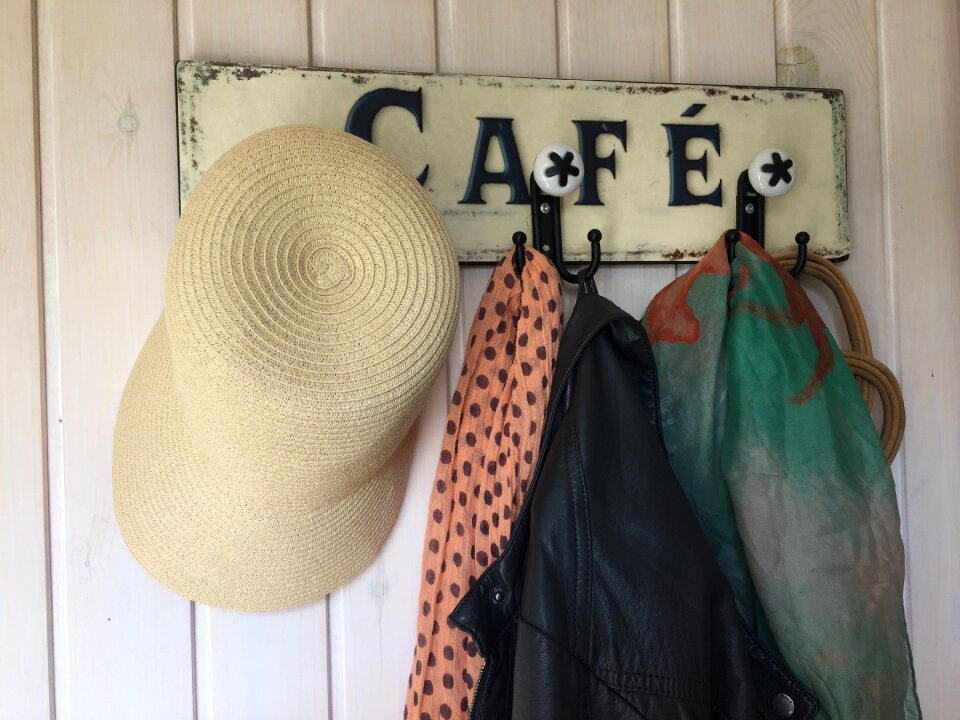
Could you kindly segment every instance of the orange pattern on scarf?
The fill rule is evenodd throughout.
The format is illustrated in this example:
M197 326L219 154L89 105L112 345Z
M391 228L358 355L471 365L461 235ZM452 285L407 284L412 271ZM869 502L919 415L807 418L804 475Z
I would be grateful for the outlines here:
M527 248L521 283L515 275L511 253L495 268L473 320L461 374L450 405L434 488L430 497L424 547L416 642L403 717L412 720L447 720L466 717L482 663L475 643L447 617L467 590L504 549L536 462L563 320L561 284L555 269L542 254Z

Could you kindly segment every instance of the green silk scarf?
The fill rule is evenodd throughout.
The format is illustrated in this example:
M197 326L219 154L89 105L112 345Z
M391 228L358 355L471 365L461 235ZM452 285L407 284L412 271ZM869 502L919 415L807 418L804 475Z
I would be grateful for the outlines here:
M663 434L669 459L731 584L742 616L819 700L824 720L895 720L920 718L903 605L904 557L894 483L868 410L840 350L799 284L751 239L743 235L731 264L723 237L696 266L661 291L651 303L644 318L658 367Z

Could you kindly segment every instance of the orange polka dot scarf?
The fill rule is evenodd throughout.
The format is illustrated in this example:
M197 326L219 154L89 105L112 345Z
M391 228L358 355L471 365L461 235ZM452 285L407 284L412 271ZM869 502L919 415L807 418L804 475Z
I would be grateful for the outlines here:
M435 482L430 498L423 556L416 643L404 713L409 720L445 720L466 718L482 660L469 636L447 620L462 595L504 549L536 462L563 320L560 278L545 256L528 248L521 279L515 274L512 252L496 266L474 317L458 384L451 401Z

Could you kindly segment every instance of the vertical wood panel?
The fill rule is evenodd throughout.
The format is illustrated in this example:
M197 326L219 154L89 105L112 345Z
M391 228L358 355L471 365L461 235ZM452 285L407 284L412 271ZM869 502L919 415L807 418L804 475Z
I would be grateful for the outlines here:
M559 64L564 77L584 79L618 79L638 81L666 81L670 79L669 25L668 0L601 0L558 0L558 50ZM652 297L675 277L675 266L668 264L635 265L603 265L597 277L598 289L634 316L641 316ZM630 133L628 120L628 142L642 143L647 140ZM567 307L572 308L572 293L567 293Z
M271 613L232 612L200 605L196 607L197 716L198 720L322 720L328 717L329 698L328 692L326 604L322 601L299 608Z
M173 23L170 2L119 0L80 4L61 0L39 0L42 192L50 469L51 551L53 568L56 707L59 720L184 719L193 715L189 603L158 585L130 556L119 534L113 512L111 480L112 435L120 395L133 361L161 309L162 271L177 214L177 181L173 62Z
M386 4L380 0L314 0L312 14L314 46L312 63L318 66L339 68L431 72L436 71L436 48L433 0L394 0Z
M308 15L308 0L232 0L225 2L218 0L173 0L178 6L177 33L179 41L178 58L226 62L246 62L262 64L280 64L307 65L310 57L310 19Z
M458 2L454 0L437 0L437 31L439 72L541 77L557 77L556 22L554 2L546 0L530 0L520 3L509 0L486 0L482 2Z
M51 717L51 686L48 627L48 573L43 411L44 395L42 345L38 173L39 152L36 142L35 48L34 11L31 0L15 0L5 5L0 33L0 105L6 110L0 114L0 274L0 494L0 664L0 717L33 720Z
M666 82L670 80L669 0L557 0L558 55L560 75L565 78L584 79Z
M956 331L960 310L960 205L955 201L960 194L960 96L956 88L956 70L960 65L960 9L954 0L930 0L920 9L914 4L879 0L879 13L886 241L888 247L899 338L900 372L907 407L907 427L903 453L906 464L905 490L912 607L912 638L920 699L926 718L954 717L960 704L960 651L960 526L955 519L960 500L957 470L960 465L960 363L960 334Z
M434 477L449 396L446 372L441 371L426 401L416 427L417 435L404 500L396 523L374 563L350 583L330 595L331 714L339 720L400 717L415 634L420 573L419 565L425 528L427 505ZM369 0L318 0L313 6L314 40L314 65L393 70L436 71L433 0L405 0L387 5Z
M776 80L775 61L774 3L769 0L671 0L671 79L675 82L774 85Z
M287 720L291 718L325 719L329 710L327 607L324 599L303 607L276 613L239 613L197 604L195 612L196 631L195 636L197 709L199 720ZM309 64L310 21L308 4L302 0L277 2L262 0L179 0L178 36L190 44L179 48L181 59L187 58L262 63Z

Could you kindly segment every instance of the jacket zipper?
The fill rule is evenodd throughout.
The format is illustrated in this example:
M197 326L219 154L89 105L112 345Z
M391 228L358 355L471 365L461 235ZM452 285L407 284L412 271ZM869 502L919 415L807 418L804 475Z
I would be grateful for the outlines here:
M484 679L487 666L487 659L484 657L477 680L474 686L468 713L468 720L474 720L478 717L475 713L478 711L477 702L482 683Z

